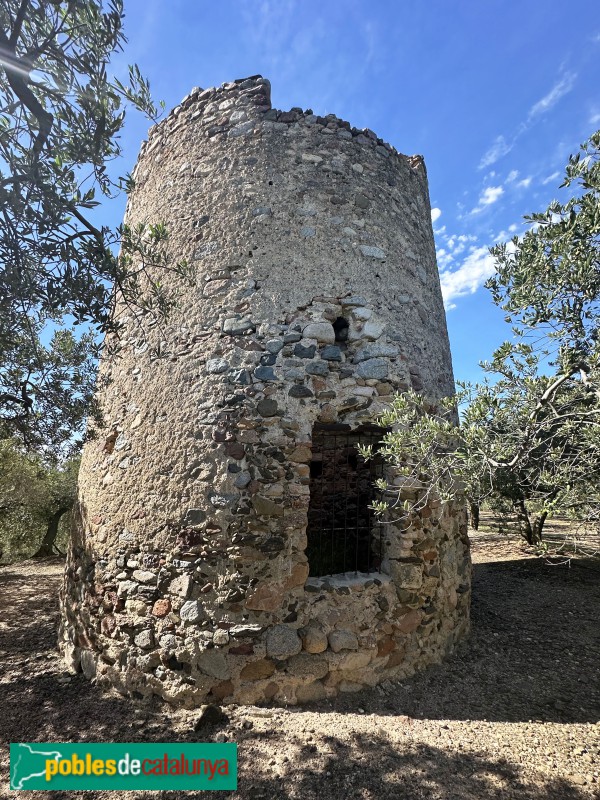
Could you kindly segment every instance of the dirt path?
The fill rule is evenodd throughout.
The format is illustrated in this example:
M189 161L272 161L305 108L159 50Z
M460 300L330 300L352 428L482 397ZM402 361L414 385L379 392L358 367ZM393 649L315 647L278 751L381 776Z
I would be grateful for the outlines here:
M466 800L581 800L600 795L600 571L585 562L574 563L571 569L552 567L521 553L517 546L491 535L474 540L473 635L447 663L415 678L306 709L228 708L228 721L193 731L199 712L170 711L163 706L139 707L115 694L103 694L81 676L65 677L55 650L56 600L62 565L54 562L15 565L0 569L0 729L2 737L0 797L9 797L7 744L11 741L194 741L227 740L239 742L240 789L230 797L258 800L327 798ZM138 799L173 800L213 793L96 793L96 800ZM50 800L67 800L67 793L53 792ZM29 792L30 799L47 795L43 792ZM85 796L80 793L68 793L68 800Z

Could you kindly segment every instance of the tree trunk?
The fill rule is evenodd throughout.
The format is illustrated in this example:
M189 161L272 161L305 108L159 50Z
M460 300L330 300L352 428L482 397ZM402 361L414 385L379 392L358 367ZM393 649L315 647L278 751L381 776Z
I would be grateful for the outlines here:
M69 509L69 507L61 507L50 517L46 532L40 546L32 558L46 558L61 554L55 544L58 533L59 522L61 518Z
M545 511L538 516L534 523L533 527L534 543L542 543L542 531L549 512Z
M521 498L514 501L513 506L516 512L520 535L531 545L538 543L536 539L536 533L531 523L524 499Z
M480 506L478 502L474 501L470 501L469 504L470 520L471 526L473 530L477 531L479 530L480 514Z

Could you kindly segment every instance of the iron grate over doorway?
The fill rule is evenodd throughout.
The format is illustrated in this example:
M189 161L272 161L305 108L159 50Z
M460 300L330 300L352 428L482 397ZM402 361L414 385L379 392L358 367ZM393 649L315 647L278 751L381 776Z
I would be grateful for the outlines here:
M310 467L310 496L307 531L307 552L310 576L319 577L347 572L362 573L376 572L380 570L382 555L382 524L370 507L377 495L375 481L384 474L384 461L377 451L385 430L374 426L362 426L353 430L349 425L332 425L316 424L313 429L312 456ZM375 457L366 462L358 452L357 445L372 445Z

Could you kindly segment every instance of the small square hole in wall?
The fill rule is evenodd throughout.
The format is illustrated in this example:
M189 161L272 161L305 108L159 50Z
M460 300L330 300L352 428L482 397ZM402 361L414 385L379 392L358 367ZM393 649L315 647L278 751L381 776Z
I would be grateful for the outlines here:
M372 426L363 426L353 430L347 425L315 425L313 429L312 448L312 460L310 466L310 497L307 532L307 552L309 563L309 575L315 577L351 572L369 573L381 569L382 524L369 506L377 499L378 493L374 483L384 472L384 463L377 450L385 430ZM358 452L358 445L373 445L374 457L366 462Z
M342 342L346 342L348 338L349 327L349 323L347 319L343 317L339 317L334 321L333 325L335 336L335 341L339 343Z

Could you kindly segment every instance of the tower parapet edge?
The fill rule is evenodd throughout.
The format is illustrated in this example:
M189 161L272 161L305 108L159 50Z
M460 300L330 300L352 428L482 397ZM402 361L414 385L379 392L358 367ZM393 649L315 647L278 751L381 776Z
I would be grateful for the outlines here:
M62 646L69 663L100 683L138 697L153 694L189 707L205 701L297 703L400 678L441 659L469 629L470 566L464 508L431 503L407 525L391 520L377 528L360 497L366 477L356 457L356 444L395 392L411 387L435 399L453 392L452 368L433 240L426 173L422 157L401 155L369 130L360 131L333 115L322 117L297 108L282 112L271 108L269 81L257 75L210 90L195 89L152 130L140 153L126 215L127 223L166 221L170 256L194 263L196 286L179 290L178 305L164 325L132 319L126 327L119 357L103 357L98 397L106 428L86 445L82 461L78 515L62 593ZM352 575L346 569L349 552L326 563L314 547L315 520L356 539ZM331 504L346 508L343 525ZM349 509L364 525L348 525Z

